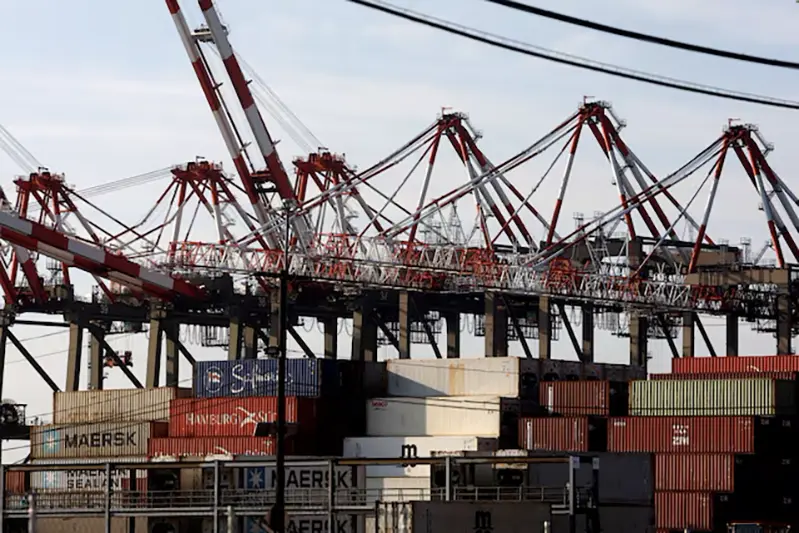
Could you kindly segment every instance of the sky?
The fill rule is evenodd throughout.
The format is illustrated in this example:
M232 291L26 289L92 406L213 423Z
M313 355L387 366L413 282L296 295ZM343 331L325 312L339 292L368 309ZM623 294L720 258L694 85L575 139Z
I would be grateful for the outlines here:
M497 163L526 148L574 112L585 97L608 101L627 124L622 136L657 176L673 171L717 138L730 118L756 124L775 148L768 160L790 186L799 156L792 148L795 120L793 112L667 90L562 66L473 43L338 0L261 1L218 0L234 48L327 148L346 155L348 162L363 168L387 156L434 121L443 108L465 112L482 135L479 146ZM0 3L6 25L0 43L8 52L0 59L0 122L42 163L65 177L78 190L204 157L232 167L164 3L32 0ZM396 4L528 43L630 68L746 92L790 99L799 77L795 72L713 58L642 44L512 12L479 0L396 1ZM653 2L569 0L534 4L598 21L648 33L756 55L790 59L799 42L795 28L799 12L794 2L768 2L755 9L742 0L722 0ZM757 247L766 239L764 217L742 173L734 168L725 173L708 231L734 244L747 235ZM563 216L569 229L573 212L591 213L616 206L617 198L610 173L595 144L582 146ZM3 395L29 405L29 414L47 417L52 408L47 387L11 347ZM95 197L95 204L126 222L141 219L167 181ZM64 379L66 335L56 334L26 343L60 385ZM304 152L265 110L264 114L285 164ZM626 341L598 333L598 361L622 362L627 354ZM147 340L143 335L114 339L113 346L134 352L135 373L143 376ZM450 159L437 168L433 185L442 192L462 183L463 171ZM767 354L775 349L772 336L752 334L742 325L741 353ZM650 344L651 367L658 372L669 369L669 351L664 341ZM12 178L23 171L0 153L0 184L13 195ZM483 341L464 334L463 349L470 356L480 355ZM202 18L195 3L183 0L184 11L195 26ZM41 328L15 327L23 340L50 332ZM192 347L199 359L223 358L222 351ZM15 443L5 444L4 461L15 460L23 451ZM557 190L557 177L540 193L549 206ZM723 329L712 320L706 323L720 350ZM118 370L110 371L106 387L126 386ZM415 202L416 180L399 195L403 202ZM556 347L558 357L575 358L563 340ZM413 347L420 357L431 357L429 348ZM321 347L319 334L310 334L311 347ZM691 196L691 185L685 185L681 198ZM511 345L514 356L522 352L517 344ZM705 197L696 201L701 213ZM708 353L698 341L699 354Z

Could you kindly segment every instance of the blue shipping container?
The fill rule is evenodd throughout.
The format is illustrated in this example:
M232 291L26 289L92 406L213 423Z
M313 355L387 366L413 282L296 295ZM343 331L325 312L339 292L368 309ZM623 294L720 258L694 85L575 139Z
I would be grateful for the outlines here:
M197 397L256 396L277 396L277 359L249 359L235 361L199 361L195 364L194 383L194 392ZM326 359L295 359L286 360L286 396L313 397L337 393L339 389L339 377L336 360Z

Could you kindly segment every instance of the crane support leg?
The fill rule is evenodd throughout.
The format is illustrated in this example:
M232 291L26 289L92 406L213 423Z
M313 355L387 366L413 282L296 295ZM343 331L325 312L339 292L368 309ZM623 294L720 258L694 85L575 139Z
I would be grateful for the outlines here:
M594 362L594 334L595 330L594 325L594 307L590 304L586 304L582 306L582 348L583 362Z
M242 358L242 346L244 338L244 325L241 319L235 313L231 313L229 325L228 360L238 360Z
M98 327L90 327L88 329L90 333L89 342L89 349L90 367L88 388L91 390L103 390L104 358L105 349L104 342L105 332L101 325Z
M80 380L82 353L83 335L83 327L78 323L72 322L69 327L69 345L67 361L66 391L77 391L80 387Z
M270 298L270 312L269 333L269 347L279 347L280 331L281 327L280 322L280 316L281 304L279 291L272 291Z
M551 359L552 340L551 333L551 304L549 296L540 296L538 303L538 318L539 340L539 358L546 360Z
M179 325L171 321L163 323L163 329L166 342L165 380L165 387L178 387L180 382L179 371L180 367L179 330Z
M157 387L159 383L160 377L162 348L162 321L154 316L150 321L146 378L145 384L147 388Z
M399 359L411 359L411 297L410 293L402 290L399 294L398 312L399 332Z
M353 313L352 359L363 361L377 361L377 324L373 317L374 312L373 301L369 298L364 298L359 309Z
M8 326L5 322L5 317L3 317L3 321L0 325L0 397L3 397L4 385L4 373L6 362L6 351L9 331L8 330Z
M447 312L444 316L446 325L447 345L447 358L460 358L461 314L457 311L453 311L451 312Z
M508 319L506 306L501 295L491 292L485 292L485 357L506 357L508 354Z
M739 330L738 317L732 314L726 316L725 330L726 342L726 356L739 356Z
M325 317L322 321L324 332L324 358L329 359L337 359L338 335L338 321L337 317Z
M243 326L243 350L242 357L245 359L257 359L258 337L258 328L248 324Z
M792 304L789 294L779 294L777 297L777 318L776 322L777 328L777 355L788 355L792 354Z
M695 322L694 320L695 316L693 312L683 312L682 339L682 357L694 357L695 355Z
M647 368L648 336L648 318L633 311L630 316L629 332L630 336L630 365L637 366L643 368Z

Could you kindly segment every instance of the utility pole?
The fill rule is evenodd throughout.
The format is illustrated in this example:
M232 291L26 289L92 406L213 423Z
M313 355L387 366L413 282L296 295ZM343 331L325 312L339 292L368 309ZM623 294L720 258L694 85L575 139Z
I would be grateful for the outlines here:
M277 533L285 533L285 494L286 474L285 467L286 407L286 375L288 312L288 287L290 236L291 209L287 206L285 212L286 219L285 226L284 259L279 278L279 327L278 350L277 432L276 460L277 480L276 495L272 523L272 529Z

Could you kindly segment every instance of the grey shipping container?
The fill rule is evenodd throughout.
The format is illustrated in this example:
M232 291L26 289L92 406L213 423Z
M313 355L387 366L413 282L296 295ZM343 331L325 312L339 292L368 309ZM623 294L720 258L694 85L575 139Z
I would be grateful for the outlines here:
M412 533L473 533L477 531L490 531L494 533L543 533L547 525L551 523L551 508L549 504L538 502L511 502L417 501L412 503Z
M759 416L792 415L796 413L796 384L792 381L764 378L760 379L694 380L667 380L635 381L630 384L630 416Z
M654 506L627 506L605 505L600 503L599 514L601 532L614 533L656 533ZM565 515L554 515L549 533L569 533L569 517ZM576 532L587 531L586 515L578 514L576 518Z
M600 502L610 504L643 504L654 505L654 455L645 453L609 453L577 454L599 459L599 494ZM566 465L540 463L530 465L527 472L527 485L532 486L562 486L567 483L569 474ZM593 466L588 463L582 463L578 469L575 482L579 488L593 484Z
M31 427L31 438L30 451L32 459L57 458L104 457L124 457L146 455L149 437L166 437L168 424L159 422L132 423L128 422L65 425L48 425Z

